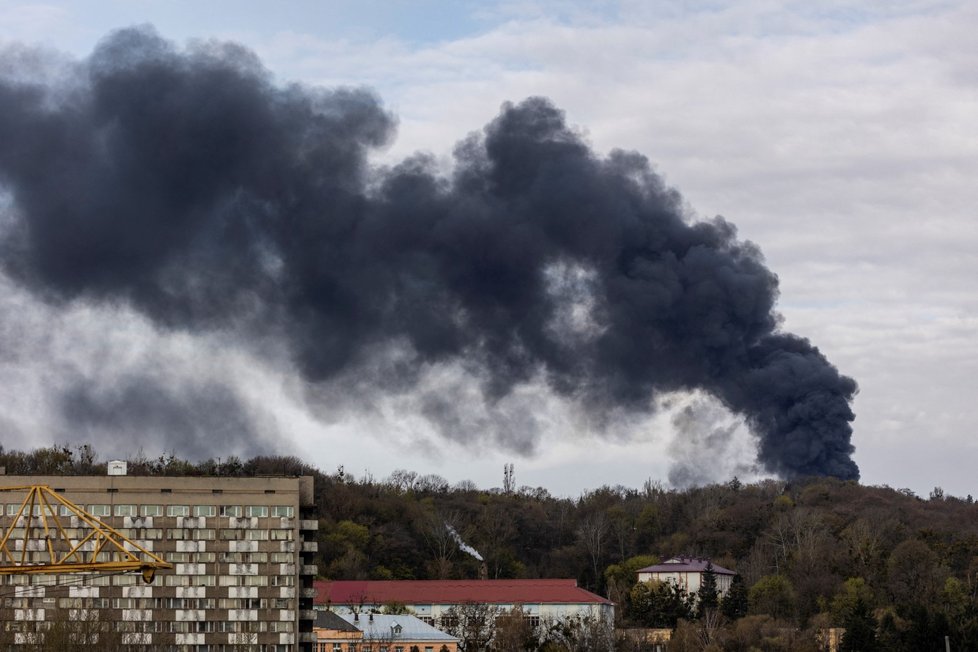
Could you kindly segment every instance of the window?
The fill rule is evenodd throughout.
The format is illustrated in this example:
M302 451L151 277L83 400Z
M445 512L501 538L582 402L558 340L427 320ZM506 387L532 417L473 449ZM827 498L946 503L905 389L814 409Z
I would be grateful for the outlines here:
M245 517L268 517L268 506L247 506L245 509Z
M168 505L167 508L167 516L173 517L186 516L190 515L190 510L189 506L183 505Z
M234 506L226 505L220 507L220 515L223 517L240 517L242 512L241 506Z
M286 517L291 518L294 514L294 507L287 505L278 505L272 507L272 516L279 517Z
M124 516L122 517L131 516L137 516L137 509L136 505L123 504L115 505L114 512L116 516Z
M163 507L160 505L140 505L140 515L145 517L148 516L163 516Z
M99 517L106 517L110 515L110 509L109 505L103 505L89 505L87 509L88 513L94 516Z
M212 517L216 515L216 506L210 505L196 505L193 509L193 515L199 517Z

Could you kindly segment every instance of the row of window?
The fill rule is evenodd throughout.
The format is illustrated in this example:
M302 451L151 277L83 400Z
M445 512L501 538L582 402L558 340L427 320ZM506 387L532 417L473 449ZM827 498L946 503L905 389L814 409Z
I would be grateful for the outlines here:
M218 530L211 528L123 528L119 530L126 536L135 541L173 540L178 541L205 540L238 541L242 540L255 541L291 541L295 538L292 529L234 529L226 528ZM9 538L14 544L10 547L14 550L22 550L22 541L26 532L26 528L14 528L9 530ZM79 534L76 528L65 532L69 538L82 538L86 534ZM95 544L90 542L80 550L92 550Z
M86 512L96 517L119 516L141 517L166 516L172 517L183 516L210 517L220 516L225 517L283 517L292 518L295 512L292 505L275 505L271 506L257 505L242 506L238 505L165 505L145 505L123 504L112 505L100 504L85 505ZM23 503L6 504L5 512L7 516L14 516L20 513ZM61 516L69 516L72 512L64 505L56 506L52 505L50 510L45 510L46 515L51 513L58 506L57 513ZM33 516L41 516L42 506L36 503L33 507ZM0 508L0 515L5 511Z
M174 563L230 563L234 564L255 563L293 563L295 559L295 554L284 552L250 552L246 553L238 552L165 552L164 555L167 561Z
M162 585L170 587L207 586L257 586L288 587L295 586L295 575L238 575L232 576L224 575L216 576L212 574L198 575L179 575L168 573L162 577L157 576L157 583L162 579ZM0 586L30 586L41 587L62 585L78 579L70 576L40 574L24 575L12 575L0 578ZM142 583L136 575L130 574L96 576L85 579L86 586L132 586Z
M259 609L285 610L293 608L293 601L285 598L178 598L172 597L150 598L52 598L33 600L26 598L5 598L2 603L5 609L21 609L57 607L61 609L122 609L153 610L157 609L180 610L207 610L220 609L224 610Z
M226 529L217 530L210 528L165 528L165 537L160 537L159 529L145 528L147 536L139 536L139 532L136 533L135 539L155 539L164 538L172 540L213 540L217 539L230 541L243 539L253 541L277 540L282 541L292 540L293 534L291 530L285 529L250 529L246 530Z
M275 633L292 632L295 624L290 621L226 621L222 620L206 621L172 621L150 620L148 621L118 621L104 625L118 632L199 633L225 632L230 633L258 633L271 632ZM4 630L10 632L46 630L51 628L51 622L14 622L2 622Z

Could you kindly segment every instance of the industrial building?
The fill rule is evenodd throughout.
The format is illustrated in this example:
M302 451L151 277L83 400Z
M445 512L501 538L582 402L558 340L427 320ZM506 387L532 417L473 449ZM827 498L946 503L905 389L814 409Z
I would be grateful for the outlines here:
M146 583L138 573L11 574L0 577L0 647L6 650L56 637L57 623L92 621L91 637L102 637L97 649L215 652L228 651L280 652L314 650L314 554L316 550L312 477L141 477L111 474L106 476L0 476L0 487L47 485L147 550L171 563L174 569L158 571L152 583ZM23 496L14 491L0 491L2 531L16 533L31 525L21 513ZM5 555L23 557L28 564L43 564L46 542L41 538ZM63 510L64 530L84 548L85 523Z

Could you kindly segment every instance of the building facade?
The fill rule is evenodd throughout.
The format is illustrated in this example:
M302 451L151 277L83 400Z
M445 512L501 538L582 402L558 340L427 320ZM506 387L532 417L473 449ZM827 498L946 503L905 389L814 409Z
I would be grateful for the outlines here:
M92 620L92 637L102 636L103 647L188 652L254 651L279 652L315 649L313 598L316 569L311 560L316 550L312 477L225 478L221 477L145 477L109 475L101 476L0 477L0 486L47 485L141 546L174 565L173 570L158 571L152 584L145 583L138 573L108 574L77 573L53 575L12 574L0 578L0 607L3 611L0 645L4 649L54 638L57 623ZM3 506L0 526L5 530L41 525L22 516L14 524L23 496L14 491L0 491ZM63 511L65 532L85 547L85 523ZM26 563L39 563L43 558L43 543L27 542Z
M655 581L671 583L680 587L690 594L696 594L701 588L703 575L709 570L714 574L716 581L717 593L721 598L728 592L734 576L734 571L712 564L709 559L682 556L670 558L662 563L637 570L637 578L639 582Z

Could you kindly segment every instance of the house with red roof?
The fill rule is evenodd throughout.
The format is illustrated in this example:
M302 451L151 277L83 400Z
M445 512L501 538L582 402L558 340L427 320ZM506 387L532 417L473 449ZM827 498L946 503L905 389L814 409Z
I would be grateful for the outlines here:
M691 594L698 592L702 584L703 575L709 570L713 572L715 576L718 596L724 596L729 589L735 572L713 564L709 559L683 556L677 556L660 563L637 570L638 581L642 582L649 581L669 582L682 588Z
M385 606L396 605L405 607L408 611L427 623L437 625L443 615L453 607L476 604L488 605L501 613L519 607L534 626L546 621L586 615L605 619L608 623L613 622L614 604L609 600L578 587L575 579L511 579L507 580L432 580L356 581L344 580L315 582L316 595L314 603L316 609L328 609L340 614L363 613L382 610Z

